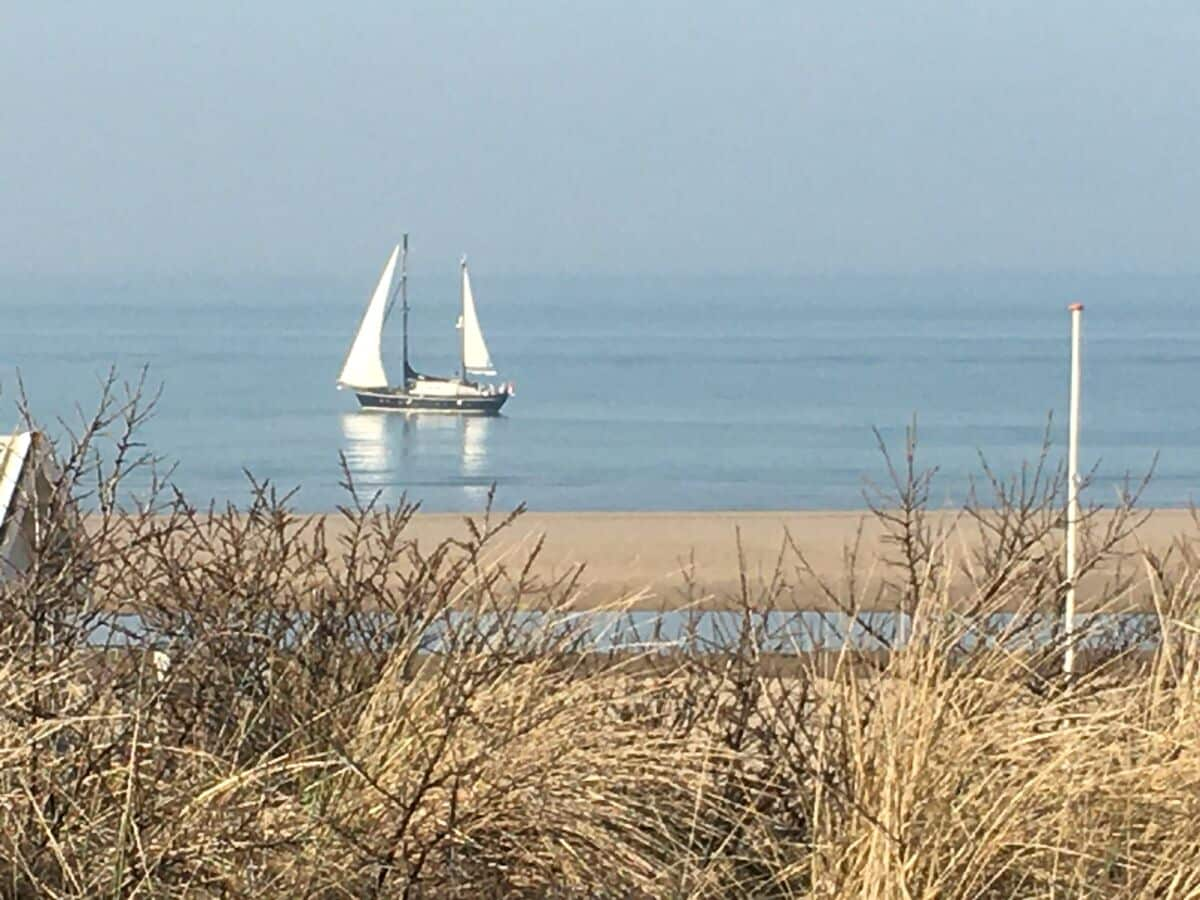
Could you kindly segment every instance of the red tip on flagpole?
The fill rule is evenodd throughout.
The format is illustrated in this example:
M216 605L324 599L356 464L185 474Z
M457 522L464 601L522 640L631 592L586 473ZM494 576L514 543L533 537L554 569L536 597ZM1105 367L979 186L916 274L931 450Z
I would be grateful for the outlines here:
M1082 311L1084 308L1084 304L1076 302L1069 305L1068 310L1072 312L1078 311Z

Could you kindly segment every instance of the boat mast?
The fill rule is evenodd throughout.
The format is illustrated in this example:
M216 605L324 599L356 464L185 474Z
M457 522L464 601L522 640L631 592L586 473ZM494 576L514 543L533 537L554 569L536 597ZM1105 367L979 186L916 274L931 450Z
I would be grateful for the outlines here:
M404 232L402 240L401 263L402 334L403 362L403 385L407 391L409 382L408 331L408 319L409 307L407 299L407 279L406 262L408 247L408 234Z
M463 383L467 383L466 352L466 273L467 259L465 253L460 260L460 294L461 298L460 327L460 342L461 376Z

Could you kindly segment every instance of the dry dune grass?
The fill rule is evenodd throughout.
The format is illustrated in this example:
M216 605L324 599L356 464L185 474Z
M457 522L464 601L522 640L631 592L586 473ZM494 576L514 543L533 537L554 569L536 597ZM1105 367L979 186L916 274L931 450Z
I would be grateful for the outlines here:
M117 483L147 466L133 438L145 410L136 389L120 401L112 394L62 451L63 477L39 513L36 568L0 589L0 892L7 896L618 897L1188 897L1200 894L1200 722L1196 576L1191 540L1182 536L1171 560L1146 552L1109 591L1115 603L1134 581L1155 596L1157 613L1135 633L1096 619L1085 673L1061 675L1064 640L1055 623L1063 586L1058 561L1040 550L1058 522L1060 476L1037 465L965 508L987 538L964 559L927 518L928 479L916 469L912 444L877 512L891 536L886 560L847 558L848 576L826 588L838 628L879 599L857 595L853 570L884 566L904 628L822 654L795 652L784 666L763 640L764 614L795 579L810 577L800 546L786 546L774 577L743 580L729 634L718 649L687 641L657 647L594 636L585 617L567 615L573 583L538 583L524 559L484 562L509 517L479 517L468 539L422 550L405 536L412 507L381 511L351 495L343 537L328 544L319 522L293 516L267 486L255 487L248 509L198 511L163 490L132 512L119 507ZM1085 566L1105 560L1137 517L1123 508L1091 540ZM80 495L98 511L86 534L63 526L62 507ZM970 576L975 603L949 604L950 584ZM531 617L529 598L552 613Z

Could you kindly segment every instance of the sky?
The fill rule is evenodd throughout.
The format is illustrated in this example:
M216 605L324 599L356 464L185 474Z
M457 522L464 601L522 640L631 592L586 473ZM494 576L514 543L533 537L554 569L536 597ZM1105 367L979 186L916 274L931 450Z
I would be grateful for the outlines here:
M449 266L464 250L494 273L792 273L1004 270L1187 273L1200 269L1200 3L1189 2L845 0L638 2L311 2L307 0L66 2L0 2L0 273L37 277L49 274L333 274L376 269L400 231L412 232L413 255Z

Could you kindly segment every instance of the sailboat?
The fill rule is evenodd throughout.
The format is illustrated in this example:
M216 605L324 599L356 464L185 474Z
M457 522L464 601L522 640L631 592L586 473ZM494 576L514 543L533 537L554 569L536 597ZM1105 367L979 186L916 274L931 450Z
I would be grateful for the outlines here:
M457 377L438 377L419 373L410 365L408 347L407 251L409 238L406 233L392 251L367 306L337 381L338 389L351 388L363 408L408 412L435 412L469 414L496 414L514 392L512 383L497 384L474 380L472 376L492 376L496 374L478 319L465 256L461 261L461 312L457 325L460 335L461 366ZM383 327L398 296L402 315L403 383L390 386L383 366L381 348ZM395 275L399 263L399 279Z

